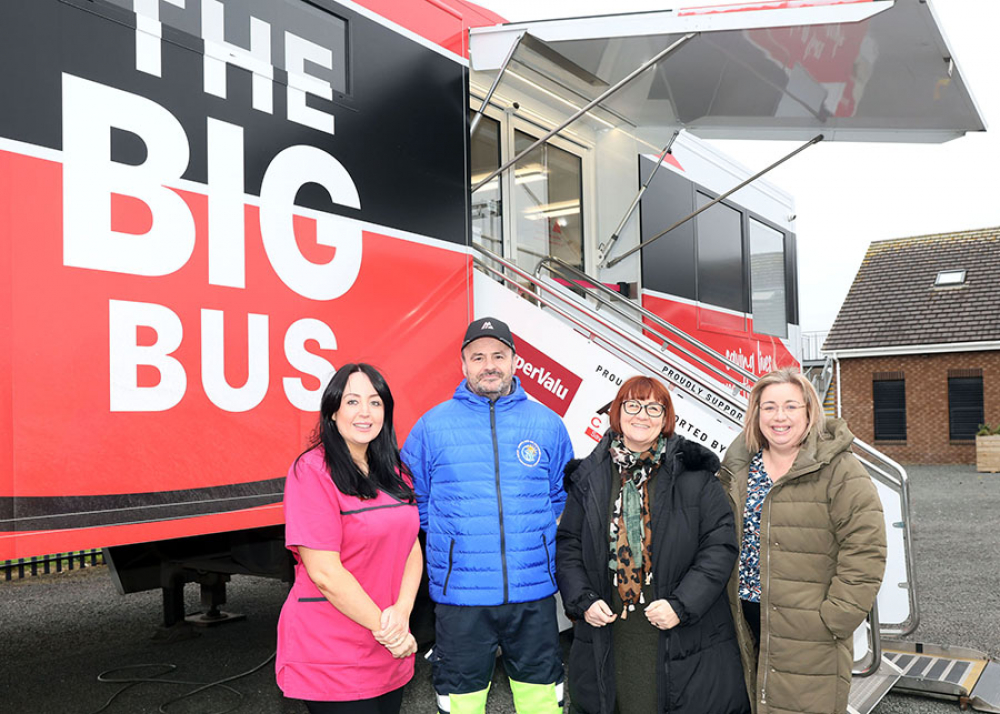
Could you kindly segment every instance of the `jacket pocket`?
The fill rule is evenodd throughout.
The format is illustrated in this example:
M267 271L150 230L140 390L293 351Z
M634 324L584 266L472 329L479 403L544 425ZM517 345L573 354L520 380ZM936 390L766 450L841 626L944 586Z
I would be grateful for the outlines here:
M556 586L556 582L554 576L554 571L552 567L552 562L548 547L546 534L542 532L542 538L543 548L546 558L546 568L551 582L553 586Z
M455 544L455 539L453 538L450 543L448 561L448 567L445 580L443 586L443 590L442 594L446 596L448 587L454 564L453 560Z
M573 639L570 649L568 664L568 681L570 697L575 711L584 714L596 714L601 711L601 699L597 679L602 675L597 666L597 654L593 640L594 629L584 622L575 622L573 629Z

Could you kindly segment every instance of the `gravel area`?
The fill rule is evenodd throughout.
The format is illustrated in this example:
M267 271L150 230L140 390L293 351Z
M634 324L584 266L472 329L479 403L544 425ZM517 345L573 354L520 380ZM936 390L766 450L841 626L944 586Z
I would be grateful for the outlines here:
M914 634L904 639L918 642L959 646L980 650L1000 660L1000 474L977 473L973 466L911 466L907 468L911 484L911 514L920 622ZM875 710L873 714L955 714L960 708L954 703L890 694Z
M284 700L274 682L273 663L267 660L274 650L276 620L288 586L278 582L237 576L229 586L227 609L247 614L246 621L195 631L192 639L153 640L162 614L158 591L119 596L103 567L0 583L0 711L22 713L92 714L124 685L97 682L100 672L139 663L152 666L130 674L153 678L167 663L178 667L161 678L203 683L237 675L264 663L257 672L230 683L243 697L216 688L166 708L170 714L219 714L234 706L239 714L305 714L300 704ZM921 624L910 640L976 648L1000 659L1000 474L977 474L971 466L925 467L911 467L913 531ZM129 687L105 710L111 714L155 713L161 704L194 688L194 684L143 683ZM876 714L958 714L958 704L891 694L874 710ZM421 659L403 705L407 714L435 713L428 665ZM488 706L489 714L507 714L515 711L499 667ZM188 586L188 611L200 610L197 588Z

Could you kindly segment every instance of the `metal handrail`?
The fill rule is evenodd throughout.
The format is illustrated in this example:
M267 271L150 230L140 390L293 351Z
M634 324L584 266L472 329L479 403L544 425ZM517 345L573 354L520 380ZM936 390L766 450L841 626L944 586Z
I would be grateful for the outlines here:
M828 355L825 359L821 371L819 379L818 392L821 397L825 400L833 380L833 359Z
M539 262L536 272L543 267L550 270L549 264L555 264L562 270L576 276L578 280L584 280L600 293L606 294L615 300L626 301L628 309L633 310L663 329L680 338L711 356L726 367L754 383L757 379L756 375L742 368L714 349L668 323L660 316L627 299L623 299L620 294L608 288L602 283L562 260L552 255ZM703 359L694 357L705 367L723 375L727 381L743 390L746 386L733 381L731 377L720 372ZM650 329L641 321L621 313L645 330Z
M898 525L903 531L903 538L908 578L907 598L910 610L910 619L899 628L886 628L886 634L897 636L906 636L915 631L920 622L919 609L916 597L916 572L913 552L910 546L912 541L909 478L904 468L898 463L862 440L855 438L852 446L855 450L863 453L855 455L866 467L870 474L900 493L901 512L902 522Z
M536 294L532 294L531 299L552 311L585 334L590 341L599 344L613 354L619 355L626 361L647 370L652 374L660 374L660 369L658 365L647 361L633 353L624 350L615 342L574 317L554 303ZM607 323L600 324L621 339L629 342L661 360L662 356L654 350L649 349L636 340L630 335ZM497 269L477 261L477 267L481 270L505 281L522 292L527 292L527 290ZM737 426L741 426L739 421L724 413L719 413L718 417L727 419ZM694 398L698 397L682 385L675 385L680 389ZM568 303L575 309L579 310L580 306L574 303ZM550 291L558 297L563 298L554 291Z
M619 340L615 342L569 314L552 302L537 294L532 294L531 298L551 309L585 333L591 341L600 341L608 351L622 356L626 361L640 365L654 374L661 375L661 366L665 363L669 365L661 352L653 347L651 342L642 339L605 320L565 294L481 246L473 246L478 250L517 276L523 278L533 286L552 295L579 312L589 313L588 317ZM694 377L689 377L692 382L704 388L720 399L728 403L734 413L742 417L744 406L731 400L717 389ZM523 293L528 290L502 272L477 259L476 264L482 270L499 278ZM655 358L656 363L651 363L620 347L622 340ZM742 421L729 414L714 408L718 417L727 419L741 429ZM682 384L674 385L698 401L704 403L702 397L688 389Z
M881 639L880 628L877 611L878 611L877 598L866 618L868 626L870 649L872 653L871 661L864 669L856 671L852 670L852 675L862 677L868 677L878 672L880 668L882 659L881 654Z
M648 332L661 341L661 349L670 348L688 357L716 375L721 377L723 381L733 385L740 391L745 391L745 385L735 382L732 377L722 370L707 362L693 352L674 341L651 326L641 324L616 304L607 300L598 294L592 294L591 297L601 304L627 320L633 322L640 332ZM740 412L745 411L744 405L739 404ZM706 387L711 387L702 383Z

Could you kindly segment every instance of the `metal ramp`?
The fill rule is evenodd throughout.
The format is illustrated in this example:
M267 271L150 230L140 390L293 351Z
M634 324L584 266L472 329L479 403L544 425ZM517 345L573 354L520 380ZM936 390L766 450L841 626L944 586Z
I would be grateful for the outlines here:
M848 705L848 714L867 714L871 712L900 679L902 673L898 666L883 655L878 669L875 673L864 677L856 676L852 679L852 683Z
M893 689L898 692L957 701L963 709L971 706L975 711L1000 713L1000 662L995 661L986 653L972 649L942 645L883 640L883 659L888 660L901 671L901 676Z

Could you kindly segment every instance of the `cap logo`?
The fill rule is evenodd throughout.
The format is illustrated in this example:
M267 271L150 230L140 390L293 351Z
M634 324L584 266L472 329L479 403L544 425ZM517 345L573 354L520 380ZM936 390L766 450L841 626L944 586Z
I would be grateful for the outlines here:
M492 330L494 329L492 323L489 321L485 321L482 325L480 329L485 330Z

